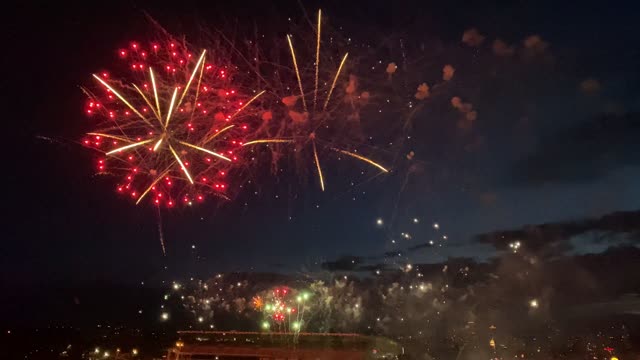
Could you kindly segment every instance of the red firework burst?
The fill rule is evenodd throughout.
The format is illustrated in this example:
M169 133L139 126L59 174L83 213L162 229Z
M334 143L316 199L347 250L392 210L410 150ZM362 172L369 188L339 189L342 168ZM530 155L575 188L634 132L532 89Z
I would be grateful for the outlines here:
M118 55L127 68L125 76L116 80L106 72L93 75L98 86L94 91L84 90L89 99L85 111L96 123L96 130L88 133L82 144L104 154L97 161L97 172L119 176L122 180L116 185L117 192L130 196L138 203L147 198L157 205L175 206L179 204L191 205L195 201L203 201L208 194L228 199L228 174L244 164L235 154L248 135L246 122L252 114L250 105L262 92L242 90L235 80L235 67L231 64L217 64L207 61L207 52L196 53L189 51L186 45L173 41L163 44L151 44L147 49L138 43L131 43L130 48L118 50Z

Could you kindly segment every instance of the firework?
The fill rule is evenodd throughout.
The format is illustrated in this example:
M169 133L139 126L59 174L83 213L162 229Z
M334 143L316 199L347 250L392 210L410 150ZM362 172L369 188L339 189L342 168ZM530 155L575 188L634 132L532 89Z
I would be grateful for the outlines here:
M265 299L264 306L261 308L263 316L261 323L261 327L263 330L298 334L305 326L304 314L308 309L308 302L310 298L309 292L303 291L297 291L287 287L280 286L267 291L261 296L257 296L253 298Z
M278 72L271 86L278 101L270 107L263 117L266 123L274 118L285 119L279 124L268 124L256 134L257 139L245 143L244 146L263 144L273 145L272 152L277 152L276 146L281 143L295 151L297 160L304 164L313 163L320 188L325 191L325 181L323 173L323 154L332 152L342 154L375 167L386 174L389 170L373 160L359 154L357 149L348 150L354 142L342 140L346 133L345 129L359 122L359 109L366 104L369 97L369 92L357 93L357 78L353 75L346 75L348 52L335 58L328 52L322 52L322 13L318 10L316 29L313 49L300 54L294 43L294 35L286 35L287 55L291 64L292 79L290 83L283 81Z
M117 51L129 72L118 81L106 72L93 75L97 86L95 90L83 89L89 98L85 112L97 123L97 130L88 133L83 143L105 155L98 160L99 173L121 176L117 191L132 197L137 204L146 199L170 207L180 203L190 205L195 201L201 201L209 194L228 200L229 186L226 175L243 164L235 153L248 136L246 122L251 114L252 103L265 92L242 90L234 81L236 68L228 63L216 64L209 62L207 51L191 52L185 44L170 41L165 44L152 44L147 48L133 42L129 48Z

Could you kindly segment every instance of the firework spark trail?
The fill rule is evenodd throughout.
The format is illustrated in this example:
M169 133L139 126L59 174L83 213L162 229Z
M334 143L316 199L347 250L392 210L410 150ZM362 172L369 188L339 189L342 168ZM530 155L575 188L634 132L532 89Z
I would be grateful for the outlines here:
M291 41L291 36L287 35L288 44L290 49L291 54L298 83L300 92L300 95L302 99L304 111L307 112L306 100L305 100L303 87L302 84L301 77L298 66L295 54L294 48Z
M178 102L177 107L179 107L188 91L195 75L201 64L204 64L203 61L205 57L206 51L207 50L204 50L201 55L187 83L179 101ZM196 101L197 99L197 94L196 96ZM168 119L167 122L168 124Z
M149 68L150 76L152 81L152 85L157 109L158 118L160 122L162 126L162 122L161 120L162 116L161 109L159 102L159 100L156 83L152 68Z
M215 132L210 137L206 138L203 142L203 144L205 144L212 140L224 132L234 127L236 125L229 125L219 131Z
M312 139L312 143L314 155L314 157L318 173L321 187L322 191L326 190L325 189L323 176L321 167L319 161L316 146L315 140Z
M109 90L113 93L126 105L137 115L146 123L150 126L152 126L151 125L146 118L121 95L113 88L107 83L98 76L95 74L92 75L96 79Z
M348 53L346 53L343 58L340 64L335 76L331 87L322 110L325 112L328 105L330 100L338 78L340 74L344 64L348 56Z
M164 127L166 129L168 127L169 123L172 113L175 102L176 97L178 88L176 87L174 90L171 100L169 108L167 115L167 118Z
M231 161L232 160L228 158L223 155L220 154L201 147L185 142L181 141L178 141L180 144L193 148L212 155L227 161Z
M155 179L148 187L140 196L136 202L136 205L140 202L155 185L163 178L169 173L170 169L168 169Z
M156 111L154 107L147 98L142 91L137 85L133 84L133 86L138 93L153 112L157 119L160 120L161 118L159 114Z
M262 91L253 97L233 114L229 119L230 120L234 118L248 106L255 100L266 92L266 90L262 90Z
M88 135L97 136L108 138L111 138L117 140L130 143L132 142L131 140L127 138L109 134L93 132L90 132L86 134Z
M158 230L160 243L163 255L164 256L166 257L166 251L162 226L162 219L160 209L161 208L157 207L158 225Z
M320 51L321 28L321 10L318 11L317 34L316 53L315 80L314 97L314 101L313 105L315 110L316 106L319 76Z
M155 139L148 139L150 140L146 140L135 143L118 148L113 150L106 153L106 155L111 155L111 154L119 152L145 144L153 141Z
M332 150L336 151L368 163L378 168L384 172L386 173L390 171L378 163L377 163L370 159L360 155L344 150L336 148L332 148Z
M191 184L194 184L193 180L190 175L187 169L174 149L170 144L169 147L169 148L171 152L174 156L184 172L188 179Z
M258 139L260 140L255 140L244 143L242 146L246 146L255 144L264 143L290 143L294 142L294 140L286 139Z

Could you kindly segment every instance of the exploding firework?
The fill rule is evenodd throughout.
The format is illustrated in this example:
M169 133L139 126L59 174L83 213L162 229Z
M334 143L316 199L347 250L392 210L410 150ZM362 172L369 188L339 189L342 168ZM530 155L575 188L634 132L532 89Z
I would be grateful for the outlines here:
M346 72L348 65L348 52L335 57L332 52L322 50L323 30L322 13L318 10L314 41L305 43L313 43L313 49L302 47L302 53L294 43L294 35L286 35L286 58L291 65L290 74L284 74L280 66L273 72L275 76L269 86L275 101L262 115L263 124L256 132L256 139L244 143L243 147L261 144L271 145L273 164L277 163L285 149L293 150L296 160L304 169L313 164L320 188L324 191L325 187L322 159L327 152L361 161L384 173L389 172L387 168L371 159L362 155L354 148L353 141L342 140L358 131L353 128L359 128L360 109L368 103L369 91L359 91L357 77ZM273 119L281 119L280 123Z
M252 102L264 93L259 91L245 91L234 81L236 68L231 64L210 62L206 51L196 53L189 50L187 45L170 40L165 44L152 44L147 48L133 42L128 49L122 49L117 52L128 69L127 75L116 80L106 72L92 75L98 88L84 90L88 97L86 112L96 123L96 130L89 132L83 143L104 155L97 160L98 173L121 176L116 192L131 196L137 204L146 199L156 204L172 207L179 203L189 205L196 201L201 201L209 194L229 200L228 175L243 164L235 153L247 137Z
M290 333L297 333L301 331L305 325L304 317L305 311L308 311L308 301L310 297L310 293L302 291L300 292L290 288L280 286L265 292L264 296L265 300L264 306L261 308L263 316L261 324L261 328L266 331L272 331ZM263 297L259 295L254 299L258 298L262 299Z

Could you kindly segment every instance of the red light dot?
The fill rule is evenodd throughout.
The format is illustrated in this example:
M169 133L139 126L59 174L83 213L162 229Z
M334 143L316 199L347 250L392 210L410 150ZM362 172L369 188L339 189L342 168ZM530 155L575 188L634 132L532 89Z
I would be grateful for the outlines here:
M146 52L143 52L141 53L142 57L146 57Z
M153 44L152 46L154 50L157 50L158 49L158 45L157 44Z
M203 201L203 197L200 195L199 194L197 198L199 198L197 199L201 201L202 199Z
M120 56L123 57L127 56L126 55L126 52L123 50L120 51Z
M137 193L135 191L130 194L134 197L136 197Z
M159 199L156 199L155 202L157 204L159 204Z
M128 181L132 180L132 176L127 176L127 180L130 180Z
M88 145L90 142L89 140L85 140L84 143Z
M129 156L128 158L129 160L133 160L133 156Z
M226 172L222 171L221 170L220 175L224 176L226 174L224 173Z
M138 171L138 168L134 168L133 171L135 173L139 172Z
M176 56L178 54L176 52L172 52L172 56Z
M243 125L242 128L242 129L246 130L247 129L247 125Z
M108 74L105 72L103 72L102 75L105 79L106 78L108 77Z
M235 90L231 90L231 94L235 94ZM224 72L223 71L223 73L224 73Z
M207 180L206 176L205 178L204 176L202 179L203 182L206 182Z
M189 166L189 163L185 161L184 164L185 166Z
M91 114L92 112L89 108L87 111L88 114Z
M223 188L225 188L225 184L221 184L221 186L220 184L221 188L225 189Z
M171 184L172 186L172 181L171 183L170 181L166 184L170 186Z
M168 206L173 206L173 202L171 201L169 201L168 204Z
M123 187L118 187L118 191L121 192L123 191Z
M162 197L162 193L158 193L157 197L158 196L160 199Z
M132 43L131 46L133 49L137 49L138 48L138 44L136 43Z
M173 48L175 47L175 44L174 43L170 43L170 47Z

